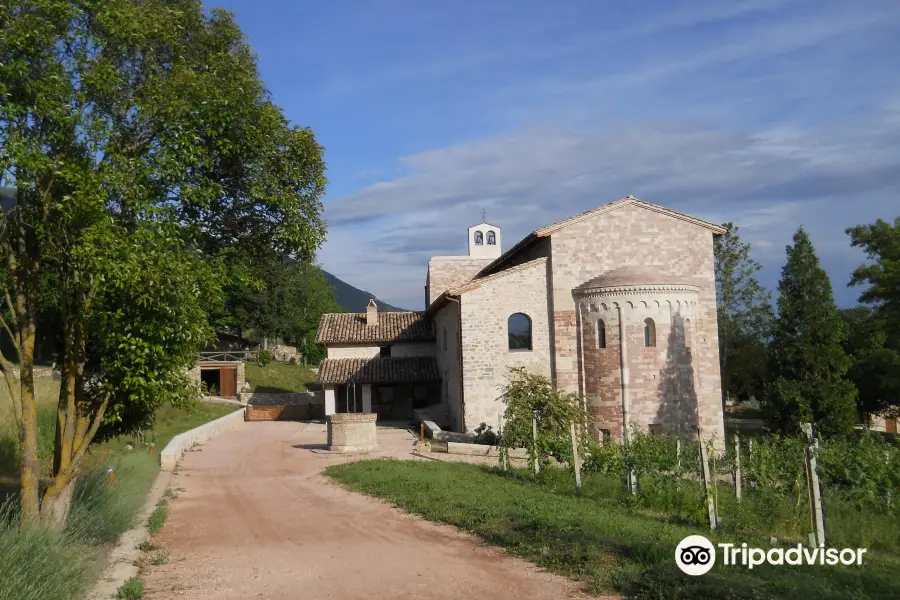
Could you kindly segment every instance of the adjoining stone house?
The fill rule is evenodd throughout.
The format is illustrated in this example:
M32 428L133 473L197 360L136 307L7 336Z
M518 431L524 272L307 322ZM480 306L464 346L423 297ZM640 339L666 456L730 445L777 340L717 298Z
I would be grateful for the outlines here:
M365 325L365 315L324 315L318 338L329 350L321 372L326 389L353 379L362 384L363 406L372 393L364 388L384 379L380 346L389 346L392 358L403 344L415 343L415 352L399 351L421 359L420 383L432 383L428 398L412 404L439 403L447 409L449 425L457 431L472 431L482 422L496 428L504 409L501 394L512 366L550 377L557 387L582 395L590 413L593 436L621 441L624 429L634 424L652 431L691 434L698 425L706 437L724 438L717 326L712 236L727 232L723 227L630 196L536 230L502 253L500 228L484 222L468 229L468 256L433 257L429 262L425 290L427 310L423 313L379 313L377 322L403 319L419 333L414 341L402 338L395 328L386 333L375 323ZM333 326L340 319L353 324L344 333ZM330 404L325 411L346 409L346 405ZM346 362L352 352L358 362Z

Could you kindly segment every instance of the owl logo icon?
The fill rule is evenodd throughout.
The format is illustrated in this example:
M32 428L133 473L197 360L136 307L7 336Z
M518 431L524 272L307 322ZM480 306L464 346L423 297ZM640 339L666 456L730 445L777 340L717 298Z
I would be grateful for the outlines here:
M706 538L699 535L694 535L684 538L677 546L675 552L675 562L683 573L693 576L698 576L707 573L715 565L715 546Z

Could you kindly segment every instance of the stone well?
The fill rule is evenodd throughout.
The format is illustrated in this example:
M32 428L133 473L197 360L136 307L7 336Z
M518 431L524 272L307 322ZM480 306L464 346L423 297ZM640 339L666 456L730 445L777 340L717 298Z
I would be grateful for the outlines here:
M377 413L339 413L327 416L327 443L330 451L339 452L365 452L373 450L377 447L376 430L376 423Z

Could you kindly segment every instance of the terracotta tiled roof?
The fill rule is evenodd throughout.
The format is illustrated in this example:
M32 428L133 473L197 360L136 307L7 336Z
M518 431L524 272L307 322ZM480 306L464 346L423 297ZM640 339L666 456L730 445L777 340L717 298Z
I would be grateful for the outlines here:
M432 320L421 312L378 312L377 324L372 326L366 325L366 313L335 313L325 314L321 317L315 343L322 344L410 342L423 342L434 341L435 337Z
M402 383L440 381L440 375L435 359L431 357L400 357L395 358L353 358L325 359L320 363L317 380L321 383L345 383L352 377L356 383Z

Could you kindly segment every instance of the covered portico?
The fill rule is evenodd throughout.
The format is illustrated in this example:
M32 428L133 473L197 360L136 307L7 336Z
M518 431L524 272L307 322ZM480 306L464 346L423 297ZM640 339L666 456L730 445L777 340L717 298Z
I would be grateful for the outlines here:
M331 358L323 360L319 369L318 380L322 385L324 393L325 414L362 412L377 414L379 419L403 421L413 419L413 410L440 402L441 379L435 359L430 356L370 358Z

